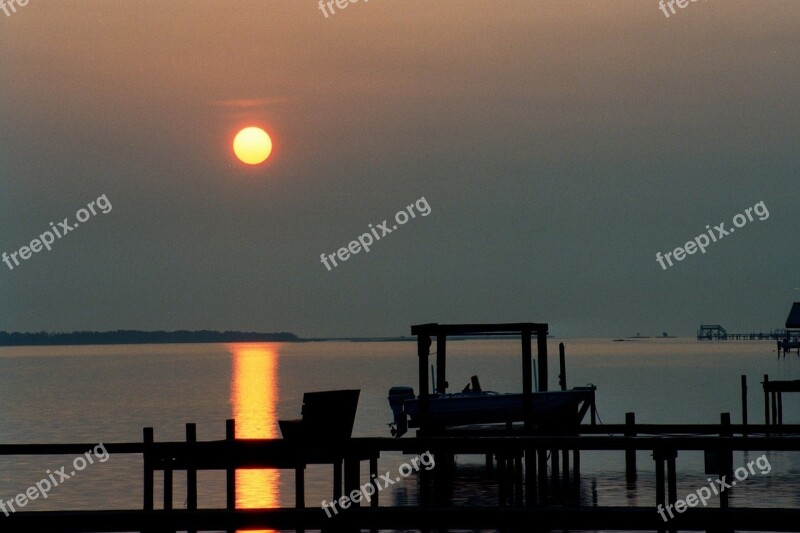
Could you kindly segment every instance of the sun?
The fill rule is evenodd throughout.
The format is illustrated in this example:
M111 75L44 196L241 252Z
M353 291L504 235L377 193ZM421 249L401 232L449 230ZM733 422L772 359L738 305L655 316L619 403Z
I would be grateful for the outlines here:
M272 142L270 137L263 129L256 127L247 127L238 132L233 141L233 150L238 159L247 164L252 165L256 165L265 161L269 156L272 150Z

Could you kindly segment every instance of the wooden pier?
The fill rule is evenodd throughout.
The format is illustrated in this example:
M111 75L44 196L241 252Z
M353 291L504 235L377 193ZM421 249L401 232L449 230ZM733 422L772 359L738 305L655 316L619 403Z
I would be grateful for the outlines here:
M732 333L728 333L721 325L717 324L709 325L702 324L697 332L697 340L783 340L787 335L787 329L782 329L772 330L768 332Z
M439 436L398 439L386 438L355 438L320 449L318 442L303 446L281 439L235 439L235 421L227 421L225 440L197 442L195 424L187 424L186 441L156 442L151 428L144 428L142 443L105 443L108 454L140 454L143 459L144 498L141 508L121 511L18 512L2 519L3 531L99 532L235 530L249 528L266 528L278 530L411 529L513 529L515 523L536 524L538 529L602 529L624 531L655 531L669 529L708 531L743 529L755 531L790 531L778 523L797 524L800 517L799 509L732 508L727 497L719 499L719 508L692 508L665 524L654 507L580 507L569 496L582 476L581 452L593 450L625 453L628 476L635 480L636 468L654 469L656 476L655 503L665 504L677 502L676 463L685 451L704 451L718 458L719 475L730 475L733 451L751 450L800 452L800 425L782 425L779 429L772 425L731 424L729 414L722 413L719 424L636 424L633 413L626 417L627 424L583 425L578 435ZM380 507L377 489L369 506L354 503L331 518L314 502L308 507L305 499L304 468L310 464L331 464L334 470L331 498L337 499L359 488L363 461L371 474L378 474L382 453L399 451L405 454L431 453L439 459L461 454L489 455L497 460L498 506L482 508L452 507L439 492L447 478L446 462L436 460L437 468L419 471L420 501L416 507ZM278 509L236 509L235 470L253 468L291 469L296 472L295 507ZM197 509L197 472L205 470L225 470L226 474L226 509ZM95 444L0 444L0 455L78 455ZM177 472L187 480L187 509L172 509L172 483ZM156 509L155 477L160 472L163 477L162 509ZM653 463L636 465L636 451L651 451Z

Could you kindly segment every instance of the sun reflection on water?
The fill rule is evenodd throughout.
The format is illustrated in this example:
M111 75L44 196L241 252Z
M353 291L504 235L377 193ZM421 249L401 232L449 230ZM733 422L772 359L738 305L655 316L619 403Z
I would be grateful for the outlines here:
M228 348L233 356L233 366L231 392L231 400L236 427L236 439L273 438L278 437L277 424L278 383L277 378L278 356L278 345L270 342L265 344L229 344ZM237 470L236 477L236 508L248 509L259 508L273 508L279 506L279 470L263 469ZM273 530L259 530L265 533Z

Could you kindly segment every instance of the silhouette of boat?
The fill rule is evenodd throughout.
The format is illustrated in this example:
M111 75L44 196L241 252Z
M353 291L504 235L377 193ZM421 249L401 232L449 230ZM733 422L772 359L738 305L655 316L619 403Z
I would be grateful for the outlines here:
M428 324L412 327L412 334L418 335L418 354L420 358L420 395L416 396L411 386L395 386L390 388L388 400L393 414L393 421L390 425L392 435L399 438L412 427L429 434L463 426L482 424L503 424L509 429L516 422L524 422L526 430L537 431L558 429L567 431L579 425L589 410L594 421L595 385L566 390L565 376L561 376L561 391L547 391L547 373L546 324L521 323L517 324L473 324L451 325ZM472 376L471 382L460 392L448 393L445 375L446 340L448 335L470 336L519 334L522 339L523 365L523 393L502 393L482 390L477 376ZM427 359L432 335L437 338L437 366L438 374L433 392L428 391ZM532 332L537 334L539 373L539 392L532 391L530 342Z

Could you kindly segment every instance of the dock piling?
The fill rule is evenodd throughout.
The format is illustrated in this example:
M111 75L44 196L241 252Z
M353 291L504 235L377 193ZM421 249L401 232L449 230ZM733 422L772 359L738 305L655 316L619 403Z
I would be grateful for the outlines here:
M747 386L747 377L743 374L741 377L741 389L742 411L742 422L743 428L742 432L743 436L747 436L748 415Z
M536 505L537 501L536 468L536 449L527 448L523 450L524 463L525 489L525 502L528 507L532 507Z
M377 477L378 467L378 459L374 457L369 459L369 474L370 476L369 481L373 486L375 490L370 503L371 507L378 507L379 501L379 491L375 481Z
M187 470L187 509L193 510L197 509L197 472L196 468L188 467ZM196 423L186 423L186 442L190 450L197 441L196 432Z
M507 494L506 479L506 456L503 454L497 454L497 462L498 498L498 503L500 507L504 507L508 498Z
M548 485L547 474L547 450L542 448L538 448L537 453L538 493L539 499L544 504L547 500Z
M653 457L656 463L656 504L666 505L667 503L674 504L677 500L677 482L676 467L677 449L673 448L658 448L653 450ZM665 464L666 466L666 477L665 474ZM666 491L665 488L665 480L666 482Z
M519 506L523 505L523 470L522 465L523 461L522 454L516 451L513 459L514 471L514 488L515 486L514 497L515 505Z
M230 466L226 470L226 508L230 511L234 511L236 506L236 469ZM226 422L225 438L230 450L233 448L235 437L235 419L227 419ZM235 529L229 529L226 533L235 533ZM232 451L226 452L232 455Z
M187 504L186 506L188 510L197 510L197 470L195 467L189 466L186 471L187 481ZM196 423L186 423L186 439L187 447L190 451L197 441L196 428ZM196 533L196 529L190 529L187 533Z
M236 498L236 470L229 466L226 471L226 508L229 510L235 510ZM235 438L235 419L228 419L226 422L226 440L230 447L232 448Z
M152 451L154 438L154 431L152 427L145 427L143 430L143 463L144 467L143 478L143 510L150 511L154 509L154 483L153 455Z
M173 470L170 468L165 466L163 476L163 507L165 510L169 510L173 508Z
M720 461L720 471L719 475L721 480L732 475L733 467L733 452L729 449L721 449L719 453ZM732 437L731 420L730 413L721 413L720 418L720 437ZM720 491L720 509L728 508L729 504L729 495L727 491Z
M340 499L342 495L342 465L343 461L340 459L334 461L333 466L333 500L335 501Z
M773 391L771 393L771 410L772 420L771 424L776 425L778 420L777 407L777 392Z
M629 483L636 481L637 468L636 461L636 449L628 449L625 451L626 471L626 478ZM625 423L628 429L626 429L624 435L628 437L636 437L635 422L635 413L631 412L625 413Z
M667 463L667 476L668 494L669 502L673 504L678 501L677 492L677 486L676 463L677 451L670 451L666 461Z
M768 390L769 377L768 374L764 374L763 389L764 387L764 405L765 425L769 426L770 422L769 411L770 398ZM767 428L766 434L769 435L769 428Z
M653 457L656 463L656 504L664 506L666 502L664 486L665 475L664 464L657 450L654 450Z
M554 494L556 497L560 497L560 469L559 448L554 448L550 450L551 460L551 479Z
M539 390L540 392L544 392L548 391L548 362L547 337L548 329L546 324L537 331L537 351Z
M521 335L522 351L522 376L523 386L522 390L523 396L523 411L524 427L527 433L533 430L532 403L533 382L532 367L531 331L524 330Z

